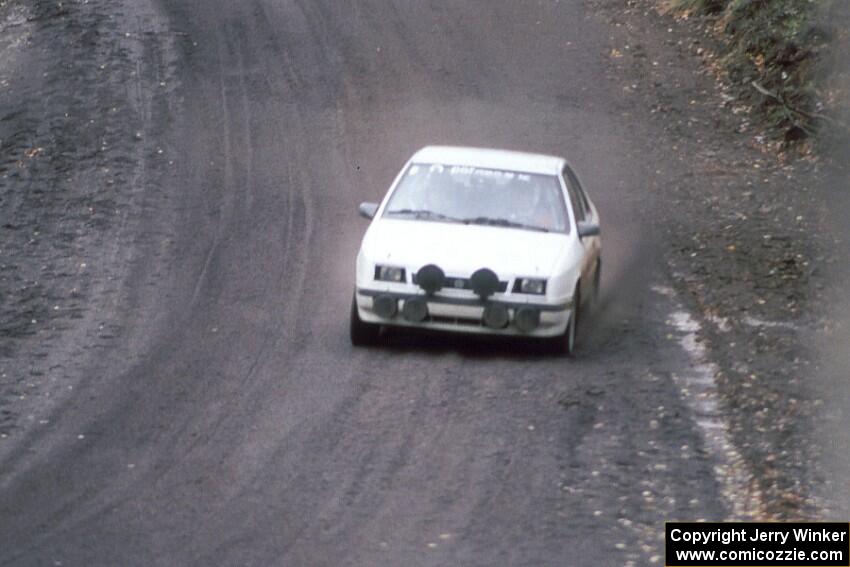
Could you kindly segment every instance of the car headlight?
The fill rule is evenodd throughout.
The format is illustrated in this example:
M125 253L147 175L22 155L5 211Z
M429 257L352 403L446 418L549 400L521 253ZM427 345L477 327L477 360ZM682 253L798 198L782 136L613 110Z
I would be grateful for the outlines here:
M405 269L400 267L381 265L375 265L375 280L393 282L402 282L406 281L405 275Z
M544 295L546 291L546 280L537 278L518 278L515 283L513 291L516 293L521 293L537 295Z

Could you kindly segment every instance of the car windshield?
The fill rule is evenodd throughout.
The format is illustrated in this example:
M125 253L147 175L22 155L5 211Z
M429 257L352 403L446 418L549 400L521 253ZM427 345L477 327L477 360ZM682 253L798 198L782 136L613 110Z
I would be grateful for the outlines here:
M400 181L385 209L384 218L413 219L497 226L547 232L569 232L569 227L562 189L556 176L532 174L511 171L439 164L411 164Z

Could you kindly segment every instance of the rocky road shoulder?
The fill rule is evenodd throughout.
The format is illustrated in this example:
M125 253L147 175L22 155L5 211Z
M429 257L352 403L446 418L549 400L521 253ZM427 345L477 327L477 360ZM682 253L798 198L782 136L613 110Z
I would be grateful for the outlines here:
M662 154L677 156L678 167L670 171L656 171L653 184L668 206L667 214L657 215L668 246L666 261L673 281L704 320L702 341L708 344L719 369L716 377L735 444L748 463L768 519L813 518L823 514L823 507L815 502L813 487L823 480L815 467L822 445L815 440L816 418L824 404L813 383L817 368L807 337L828 327L825 317L827 280L838 243L826 229L822 168L815 159L781 154L750 120L748 110L717 80L710 61L711 41L697 26L659 13L656 3L648 0L591 0L600 16L611 24L610 71L623 84L623 113L648 113L658 127L659 139L646 141Z

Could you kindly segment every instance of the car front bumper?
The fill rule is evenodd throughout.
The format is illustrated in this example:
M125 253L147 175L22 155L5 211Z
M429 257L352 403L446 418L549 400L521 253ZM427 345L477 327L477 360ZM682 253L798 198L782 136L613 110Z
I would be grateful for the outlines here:
M564 333L572 312L572 303L568 301L556 303L533 303L515 302L499 299L484 301L477 298L461 297L437 294L429 296L423 294L396 292L358 288L356 295L359 317L365 322L394 326L410 327L455 332L512 336L541 337L552 337ZM504 327L494 328L484 323L484 313L488 305L503 308L507 311L508 321ZM427 316L421 321L410 321L404 314L405 303L410 300L423 301L427 304ZM539 312L539 321L536 327L530 330L521 330L516 323L517 311L524 308ZM396 302L397 308L392 316L381 316L375 310L375 298L382 298L384 302L389 298Z

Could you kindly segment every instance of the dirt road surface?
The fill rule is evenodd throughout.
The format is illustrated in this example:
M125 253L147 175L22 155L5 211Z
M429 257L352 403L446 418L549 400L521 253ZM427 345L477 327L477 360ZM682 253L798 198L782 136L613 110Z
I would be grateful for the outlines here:
M759 508L746 469L729 440L694 323L671 282L658 220L673 213L657 190L659 174L682 166L664 147L667 133L645 114L610 71L609 26L581 2L468 2L163 0L159 3L69 2L66 12L25 17L35 37L86 32L85 16L101 15L88 49L104 61L67 52L59 65L44 53L18 52L29 62L7 76L50 77L76 60L81 102L68 101L75 130L52 135L74 151L93 143L102 149L59 168L47 148L34 154L27 138L17 141L22 163L40 167L67 195L85 186L115 193L79 210L102 216L97 239L72 238L74 252L56 251L9 221L4 234L51 266L66 257L70 290L40 282L37 263L18 262L8 277L27 309L6 336L0 423L0 565L661 565L664 520L748 518ZM505 147L566 155L580 174L604 216L605 271L602 303L584 328L576 360L546 355L532 345L395 333L379 348L353 349L346 334L355 253L366 224L355 214L358 202L380 199L405 158L428 143ZM99 128L95 142L68 143L89 120ZM58 91L32 118L40 124L69 93ZM11 162L9 183L40 185ZM69 228L90 235L89 216Z

